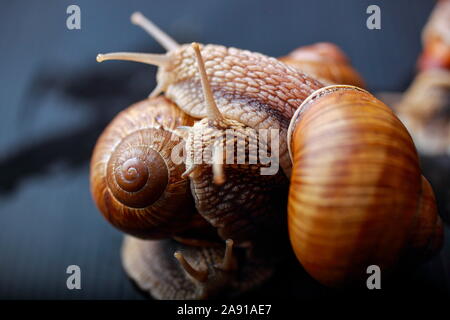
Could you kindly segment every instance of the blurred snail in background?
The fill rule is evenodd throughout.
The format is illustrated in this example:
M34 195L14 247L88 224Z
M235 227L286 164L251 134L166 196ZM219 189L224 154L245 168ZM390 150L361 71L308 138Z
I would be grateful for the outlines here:
M321 283L328 285L344 285L358 280L368 264L378 264L387 270L394 269L403 253L414 251L416 256L426 256L438 250L442 239L442 229L434 204L433 191L421 175L414 146L406 129L389 109L364 90L357 87L327 84L340 79L323 77L322 81L274 58L245 50L214 45L179 45L139 13L134 13L132 21L147 30L168 50L166 54L119 53L99 54L96 60L128 60L158 65L157 85L148 100L119 114L99 139L91 164L91 189L99 209L111 223L123 231L144 239L166 239L160 240L144 240L126 237L122 252L125 269L140 287L160 299L205 298L217 295L235 296L258 286L270 277L287 243L286 220L293 250L306 271ZM166 140L159 146L153 146L153 138L160 135L176 135L185 147L183 163L175 164L164 156L176 147ZM136 139L133 146L127 127L153 133ZM340 52L327 45L327 52L338 52L329 60L343 65L347 64ZM116 209L115 204L124 201L127 195L133 199L128 205L139 210ZM242 163L236 154L228 152L240 146L244 156ZM354 82L363 85L358 73L351 73ZM196 152L207 156L196 162ZM321 45L311 51L322 53ZM117 185L125 187L127 193L117 189Z
M435 155L436 154L450 154L450 70L438 69L430 69L421 72L416 76L413 82L408 89L402 96L399 102L395 107L398 116L404 123L411 133L418 148L423 154Z
M421 72L428 69L445 69L450 70L450 0L439 0L436 5L422 33L422 42L424 49L418 61L418 67Z
M450 154L450 0L440 0L436 5L422 33L423 51L418 60L418 66L419 72L410 86L394 106L399 117L409 129L420 152L429 155Z
M404 93L387 92L379 94L381 99L392 106L398 116L409 130L420 153L429 156L449 154L450 150L450 0L439 0L422 32L423 50L417 61L418 72L410 85Z

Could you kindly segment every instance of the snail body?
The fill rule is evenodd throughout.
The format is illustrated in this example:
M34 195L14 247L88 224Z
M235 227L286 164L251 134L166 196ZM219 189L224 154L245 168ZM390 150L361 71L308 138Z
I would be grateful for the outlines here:
M417 147L422 154L433 155L448 154L450 150L450 130L448 113L450 97L450 0L440 0L436 4L429 19L422 32L422 40L423 50L417 62L418 72L407 90L403 94L398 95L393 107L412 135Z

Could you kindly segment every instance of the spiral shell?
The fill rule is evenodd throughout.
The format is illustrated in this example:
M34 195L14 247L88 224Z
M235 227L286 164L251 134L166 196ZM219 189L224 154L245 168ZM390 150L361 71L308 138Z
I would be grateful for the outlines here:
M436 212L431 187L421 175L417 153L411 138L403 125L388 107L362 89L348 86L331 86L316 91L301 106L291 122L289 140L293 164L293 171L289 195L288 218L289 235L296 256L307 271L316 279L325 285L336 286L352 283L364 278L367 266L374 264L379 266L383 272L394 268L401 257L407 255L412 247L416 251L435 252L440 246L442 239L442 226Z
M185 125L192 125L193 121L190 117L182 113L173 103L162 97L158 97L136 103L116 116L100 137L96 145L91 162L91 191L94 199L99 209L107 220L119 229L136 236L147 238L159 238L169 236L188 228L191 221L199 218L195 211L188 181L180 176L185 169L183 161L176 163L172 160L172 151L178 150L181 154L184 144L182 137L177 133L176 128Z

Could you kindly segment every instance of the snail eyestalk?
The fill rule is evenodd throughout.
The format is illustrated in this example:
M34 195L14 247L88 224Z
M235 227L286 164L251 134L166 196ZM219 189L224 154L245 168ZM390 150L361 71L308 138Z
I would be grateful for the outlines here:
M186 260L181 252L177 251L178 252L175 252L174 256L179 262L183 269L193 278L197 281L202 283L206 282L206 281L208 277L208 272L205 270L197 270L193 268L187 260Z
M168 51L178 49L179 45L176 41L163 31L151 21L139 12L136 12L131 15L131 22L134 24L139 26L143 29Z
M195 171L198 167L198 165L194 164L192 165L188 168L187 168L185 172L182 173L181 177L184 178L185 178Z
M217 185L221 185L225 182L225 178L223 168L223 147L220 143L219 145L214 148L213 161L212 169L213 171L213 182Z
M204 62L201 54L199 44L197 43L192 43L192 48L194 49L195 53L201 80L206 107L207 115L208 119L213 120L218 120L223 119L223 117L219 110L217 106L213 95L205 68Z
M121 60L132 61L146 64L155 65L159 67L165 66L170 62L170 58L163 54L140 53L126 52L115 52L117 53L98 54L96 58L97 62L101 62L109 60Z
M226 247L224 256L222 264L220 267L222 270L227 271L231 271L233 268L233 245L234 243L232 239L227 239L226 242Z

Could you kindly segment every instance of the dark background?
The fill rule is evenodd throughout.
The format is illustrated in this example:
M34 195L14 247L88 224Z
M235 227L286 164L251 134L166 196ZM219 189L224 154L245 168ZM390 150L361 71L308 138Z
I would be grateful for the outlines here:
M405 90L414 75L415 61L420 51L420 34L435 1L415 0L377 1L354 0L288 1L261 0L119 1L0 1L0 299L139 299L144 298L131 284L122 270L119 252L123 235L105 222L94 206L89 193L89 161L94 144L101 131L117 112L134 102L145 98L155 84L155 67L126 62L95 63L95 57L98 52L122 51L163 52L162 48L141 30L128 21L132 11L140 10L180 42L214 43L243 48L278 57L299 46L321 41L331 41L342 47L362 74L372 92ZM411 295L450 294L450 252L448 200L450 162L447 157L423 158L424 173L431 181L438 196L440 212L447 224L447 240L443 251L431 261L417 269L407 270L393 281L383 286L382 294L392 297ZM263 288L249 297L290 297L311 298L359 295L353 291L341 292L324 288L306 275L295 261L291 261ZM66 267L72 264L80 265L82 272L82 290L69 291L66 287ZM67 30L66 25L66 7L75 3L81 7L82 30ZM366 9L371 3L381 6L382 30L366 29Z

